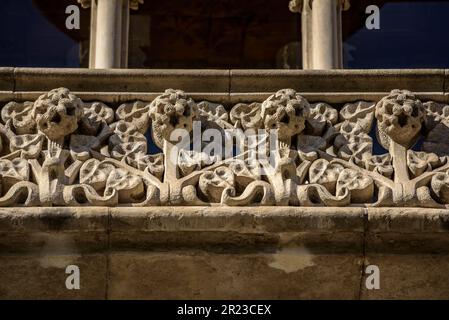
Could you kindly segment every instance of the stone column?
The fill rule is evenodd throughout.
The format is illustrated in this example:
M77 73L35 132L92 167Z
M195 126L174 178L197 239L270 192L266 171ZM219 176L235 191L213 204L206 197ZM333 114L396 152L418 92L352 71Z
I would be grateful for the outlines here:
M342 54L342 36L341 11L349 9L349 0L291 0L289 7L292 12L301 12L301 27L302 41L303 69L335 69L343 67Z
M312 55L313 69L330 69L341 68L342 64L339 58L338 49L339 47L337 42L342 40L337 38L338 30L337 4L339 0L314 0L312 4L312 28L313 32L312 39L313 57Z
M91 11L90 32L90 36L89 57L89 68L95 68L96 38L96 29L97 9L97 3L96 1L92 1L91 7Z
M143 0L77 0L85 7L91 7L91 21L90 44L89 68L103 69L114 68L127 68L128 62L129 16L129 9L137 10L139 4L143 3Z
M96 46L95 55L95 68L101 69L110 68L117 68L121 67L122 43L121 39L122 33L121 31L122 27L122 14L123 0L97 0L96 38L95 39Z

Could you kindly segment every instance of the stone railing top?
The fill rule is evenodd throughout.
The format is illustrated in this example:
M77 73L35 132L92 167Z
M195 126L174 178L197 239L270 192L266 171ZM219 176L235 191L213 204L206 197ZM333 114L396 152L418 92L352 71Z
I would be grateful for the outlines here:
M449 71L442 69L420 70L331 70L327 71L315 70L157 70L132 70L118 69L110 70L76 69L26 68L0 68L0 102L7 102L13 100L33 100L53 88L64 87L68 88L83 100L89 101L98 100L113 103L135 100L151 101L168 88L177 88L184 91L195 100L206 100L227 105L243 102L262 102L273 93L283 88L293 88L311 102L343 103L359 100L376 101L389 93L392 89L405 88L415 93L422 99L435 100L441 102L448 102Z
M447 209L399 208L364 208L256 207L149 207L145 208L71 207L55 207L51 208L0 208L0 251L6 254L12 253L49 252L44 249L50 244L57 244L57 253L74 251L78 254L106 251L157 250L188 248L238 252L274 252L279 249L300 246L315 254L324 253L353 253L364 254L364 249L371 253L380 252L413 254L435 252L442 254L447 253L449 249L447 236L449 213Z

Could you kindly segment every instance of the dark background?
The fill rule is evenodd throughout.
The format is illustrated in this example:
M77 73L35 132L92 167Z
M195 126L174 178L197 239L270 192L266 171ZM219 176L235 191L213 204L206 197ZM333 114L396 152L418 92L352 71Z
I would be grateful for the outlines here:
M146 0L137 11L131 11L130 28L129 68L301 68L300 15L288 11L288 0ZM449 68L449 1L402 1L352 0L350 10L343 13L344 68ZM84 9L74 0L2 0L0 6L0 66L59 67L88 67L88 59L90 9ZM71 4L79 5L81 13L81 30L66 30L65 25L65 8ZM365 8L373 3L381 8L380 19L380 30L366 30L365 25L366 15Z

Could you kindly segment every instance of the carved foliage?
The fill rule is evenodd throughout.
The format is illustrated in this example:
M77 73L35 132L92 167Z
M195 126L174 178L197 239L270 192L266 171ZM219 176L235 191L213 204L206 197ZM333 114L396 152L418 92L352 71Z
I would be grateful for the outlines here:
M115 109L101 101L83 102L66 88L58 88L42 95L36 101L10 102L2 108L0 130L0 206L23 205L137 205L246 205L343 206L353 204L380 206L402 205L407 206L441 207L449 204L449 165L443 137L449 125L449 106L431 101L423 103L410 91L395 90L377 102L355 101L338 108L324 102L309 102L293 89L280 90L263 101L226 106L206 101L196 102L182 91L169 89L150 102L136 101L119 104ZM190 138L196 128L203 132L212 128L218 130L222 146L229 144L234 147L230 153L210 154L206 149L195 150L188 143L179 148L170 139L175 130L184 130ZM242 152L237 154L234 142L224 130L253 130L240 147ZM388 152L374 154L374 130L378 141ZM259 137L261 133L276 133L277 140ZM423 150L411 149L421 136ZM148 154L155 147L162 149L162 153ZM263 148L255 153L252 146ZM195 120L201 124L195 127Z

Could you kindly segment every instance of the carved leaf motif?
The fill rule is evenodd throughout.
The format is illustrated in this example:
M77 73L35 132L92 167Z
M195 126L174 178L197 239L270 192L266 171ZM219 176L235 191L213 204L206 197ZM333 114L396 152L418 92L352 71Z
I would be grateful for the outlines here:
M228 167L233 172L237 186L246 187L250 183L257 180L260 180L260 167L257 162L254 161L252 162L239 159L235 159L230 163Z
M390 179L393 175L394 168L393 170L391 155L387 153L387 154L382 155L378 155L365 158L365 167L366 169L371 171L376 172Z
M107 164L100 161L96 159L89 159L81 166L80 173L80 183L89 185L93 187L97 191L104 190L106 186L106 182L108 177L111 172L115 169L113 165Z
M151 155L146 155L141 153L137 153L128 159L130 165L138 169L143 171L147 171L151 174L159 179L161 179L163 175L164 171L164 157L163 153Z
M27 160L18 158L12 160L0 159L0 173L2 185L2 192L4 193L12 187L16 183L22 181L28 181L30 172L29 167Z
M82 132L89 135L96 135L100 127L103 123L110 124L114 121L114 111L101 102L93 102L91 103L84 103L84 114L81 120L80 127Z
M324 159L319 159L314 161L310 167L309 172L310 183L314 183L322 185L332 194L335 194L336 185L340 172L344 170L344 168L342 165L335 163L331 163Z
M100 145L100 141L96 137L83 135L71 135L70 140L70 150L72 158L76 160L84 161L90 158L91 154L90 155L91 150L98 148Z
M145 155L147 151L147 144L143 142L131 142L127 143L122 143L113 147L111 154L113 158L117 159L132 165L134 164L135 159L138 159Z
M317 136L305 135L299 135L297 141L297 146L298 150L302 152L307 154L308 153L315 152L315 158L316 156L316 151L319 150L325 150L327 145L326 140L321 137Z
M340 123L336 126L337 130L346 138L348 139L351 137L361 137L359 136L367 137L371 139L366 133L364 129L360 124L356 122L344 121L344 122Z
M118 191L118 195L119 203L132 203L141 202L145 195L144 183L141 177L134 175L127 171L119 168L120 169L113 169L109 175L106 182L105 196L112 195L114 190Z
M364 159L371 157L372 153L372 139L369 135L365 133L364 129L357 123L351 122L347 120L337 126L341 134L337 135L334 141L334 145L337 151L338 156L345 160L351 161L358 165L363 166Z
M199 187L203 195L207 197L210 202L218 203L222 202L221 201L222 194L225 189L230 189L234 188L234 174L229 168L225 167L220 167L212 171L208 171L204 173L200 176L199 183Z
M342 120L350 122L357 123L360 127L365 133L369 133L371 129L374 116L375 104L374 102L359 101L354 103L348 103L344 105L340 112L340 116Z
M196 170L198 170L203 167L214 163L219 160L219 156L212 157L207 154L203 152L198 152L181 149L179 153L178 160L178 164L179 168L183 174L185 176Z
M147 151L147 142L145 136L139 132L135 126L131 123L120 121L111 125L114 130L114 134L109 138L109 146L112 157L127 163L135 167L137 166L136 160L146 155Z
M319 103L311 104L309 116L308 118L308 122L312 129L310 133L313 135L321 135L328 124L332 125L336 124L338 119L338 111L326 103L320 102Z
M142 142L146 142L147 141L144 135L140 133L137 129L132 123L128 123L123 121L119 121L111 125L112 129L114 130L114 134L109 138L109 142L112 149L116 145L123 143Z
M31 134L36 132L36 124L32 116L33 102L26 101L22 103L12 102L8 103L2 108L1 115L2 120L6 123L11 120L11 122L16 134L22 135L25 134Z
M11 151L21 150L21 156L26 159L30 159L37 158L40 154L42 147L44 136L40 134L27 134L25 135L20 135L14 136L10 138L10 147Z
M233 124L238 128L242 128L244 130L251 129L255 130L260 129L262 125L261 108L261 103L253 103L249 104L239 103L232 108L230 112L230 119Z
M426 116L425 123L426 127L430 130L438 123L442 123L449 127L449 105L444 104L432 101L430 101L423 104L425 110Z
M343 159L354 163L363 167L365 159L371 157L372 153L372 142L366 142L362 138L354 138L353 142L343 145L338 151L338 156ZM360 140L364 141L364 142L360 142Z
M149 124L149 116L150 104L145 102L137 101L133 103L127 103L120 105L116 111L117 119L132 123L136 127L139 132L143 134L147 131Z
M431 170L441 166L446 159L438 157L435 153L417 152L412 150L408 150L407 155L407 163L410 170L414 177L416 177L427 171L431 171Z
M372 178L368 176L364 175L360 172L350 169L344 169L340 174L337 182L336 195L338 196L342 196L346 193L346 189L348 189L351 195L351 202L356 203L368 203L372 202L374 191L374 182Z
M220 127L225 128L231 127L228 121L228 114L223 106L224 105L217 104L210 102L206 101L202 101L197 104L198 106L199 113L202 119L208 121L217 123Z
M442 203L449 203L449 172L447 171L445 172L441 172L437 173L432 177L431 184L431 188L438 198L438 200Z
M327 121L331 123L332 124L336 124L336 123L338 119L338 113L336 109L332 107L328 104L323 102L318 102L320 103L315 103L311 105L310 111L309 118L323 122Z

